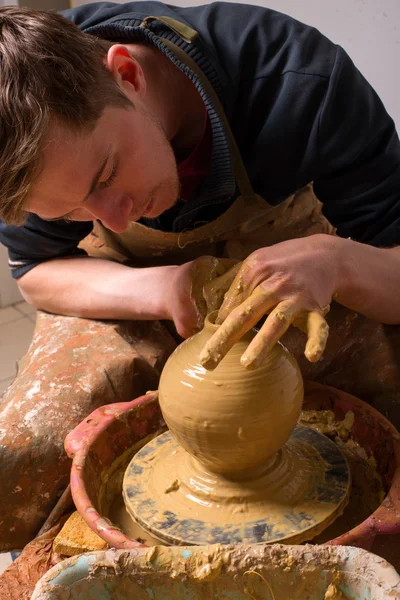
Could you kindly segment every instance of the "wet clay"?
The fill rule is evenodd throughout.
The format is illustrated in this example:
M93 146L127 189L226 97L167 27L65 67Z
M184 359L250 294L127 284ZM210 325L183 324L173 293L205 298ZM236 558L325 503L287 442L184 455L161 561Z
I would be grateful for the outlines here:
M316 411L303 411L299 422L325 435L334 441L348 462L350 469L352 484L351 482L350 500L343 514L320 535L314 538L313 542L320 544L337 537L352 529L365 520L379 507L385 496L382 480L376 469L376 463L373 456L368 457L364 449L349 437L354 423L354 415L350 410L345 416L344 421L336 421L333 411Z
M135 539L141 543L145 544L147 546L152 547L163 543L159 540L153 537L134 521L127 511L125 505L122 495L116 496L116 498L109 511L109 517L112 523L132 539Z
M199 258L191 263L192 272L191 277L191 282L190 297L197 309L198 317L197 329L201 329L203 324L204 319L208 313L218 309L223 299L224 295L234 278L237 270L236 261L229 259L220 259L210 256L204 256Z
M179 346L167 361L161 376L159 388L160 407L168 427L183 448L212 472L237 477L244 476L248 478L250 473L265 464L287 441L299 418L304 395L301 373L295 360L281 344L276 344L261 367L255 371L248 371L241 366L240 358L256 334L251 330L232 348L214 371L207 371L200 363L200 354L206 343L219 327L212 323L209 316L202 331Z
M352 482L349 502L342 515L337 518L325 531L313 539L313 543L322 544L343 534L356 526L370 516L380 505L385 495L382 480L377 472L373 456L368 457L364 449L349 438L354 422L354 415L351 411L347 412L342 421L336 421L333 411L313 411L302 411L299 423L303 425L312 428L333 440L340 448L349 463ZM109 516L112 522L116 524L127 534L136 539L150 538L151 536L136 524L127 512L121 495L117 498ZM380 555L384 552L389 536L378 537L376 543L377 547L376 553ZM393 536L393 546L397 551L398 545L398 536ZM155 540L150 543L146 542L147 546L157 543ZM396 566L400 566L400 559L396 562ZM384 545L378 548L379 543Z
M325 593L324 600L347 600L347 596L341 591L335 583L330 583Z
M167 544L188 545L201 545L215 539L222 543L239 542L300 542L311 539L329 525L343 510L347 502L350 482L346 463L334 444L319 434L305 428L297 428L287 442L258 473L253 473L246 479L228 478L208 470L180 447L169 431L148 444L134 457L125 474L123 485L125 503L129 512L136 521Z
M301 542L311 539L329 525L342 511L347 502L350 483L347 464L336 447L324 437L304 427L294 430L302 407L303 385L297 363L281 344L275 344L260 368L254 371L244 370L240 361L244 352L255 336L255 331L248 332L228 353L214 371L207 371L200 363L200 356L205 344L218 329L209 315L202 331L179 346L168 360L161 376L159 388L160 407L170 431L153 440L134 456L125 474L123 485L125 504L130 515L151 534L168 544L195 545L219 542L273 542L280 541Z
M69 560L53 569L40 584L32 600L43 600L50 597L55 600L66 600L71 598L106 597L143 600L151 598L206 600L296 600L385 600L399 598L400 586L398 575L380 558L359 550L342 547L283 546L278 544L272 546L218 545L193 548L165 547L142 548L132 552L112 550Z

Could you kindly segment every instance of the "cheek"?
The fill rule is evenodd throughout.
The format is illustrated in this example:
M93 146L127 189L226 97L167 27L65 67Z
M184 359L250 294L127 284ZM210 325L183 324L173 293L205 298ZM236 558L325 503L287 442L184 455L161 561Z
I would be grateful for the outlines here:
M136 164L138 177L145 175L152 176L157 182L168 177L176 170L176 160L171 146L163 131L154 124L146 134L141 136L140 142L141 142L133 156L133 160Z

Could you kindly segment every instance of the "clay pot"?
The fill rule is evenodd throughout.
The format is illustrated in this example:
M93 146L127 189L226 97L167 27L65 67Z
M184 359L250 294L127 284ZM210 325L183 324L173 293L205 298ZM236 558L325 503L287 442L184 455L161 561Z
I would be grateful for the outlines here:
M215 370L209 372L200 364L199 356L206 343L218 328L212 321L215 316L213 312L206 320L202 331L181 344L168 359L161 376L159 388L159 402L165 420L169 428L180 444L210 471L232 477L251 478L260 467L265 468L266 462L289 438L297 422L302 406L304 392L301 373L293 356L278 342L259 369L247 371L240 363L240 358L257 332L251 330L231 349Z

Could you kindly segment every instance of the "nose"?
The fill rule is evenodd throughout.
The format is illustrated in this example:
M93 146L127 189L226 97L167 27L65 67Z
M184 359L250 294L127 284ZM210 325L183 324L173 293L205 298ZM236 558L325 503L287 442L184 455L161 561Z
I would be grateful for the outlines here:
M102 198L101 201L92 202L91 204L89 200L85 206L96 219L100 220L105 227L116 233L121 233L127 228L133 208L133 201L128 195L122 195L111 198L110 196Z

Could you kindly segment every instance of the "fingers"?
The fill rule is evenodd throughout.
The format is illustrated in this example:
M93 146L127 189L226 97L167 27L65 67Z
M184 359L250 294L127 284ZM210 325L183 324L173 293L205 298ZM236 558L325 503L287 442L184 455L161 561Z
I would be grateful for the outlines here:
M273 311L269 315L267 319L256 336L250 344L241 359L241 365L250 370L258 368L262 363L269 352L291 325L298 310L295 304L286 301L279 303Z
M269 352L280 339L292 324L302 324L308 335L308 339L305 350L305 356L311 362L317 362L321 357L325 349L329 333L329 327L323 315L327 313L327 309L307 312L300 309L297 302L282 301L271 312L262 327L241 358L241 365L248 369L256 369L261 365ZM260 286L241 305L233 310L206 345L200 356L200 361L203 366L210 370L215 368L234 344L258 322L260 318L272 308L276 302L274 295Z
M216 324L220 324L224 322L230 313L240 305L248 296L251 290L249 287L244 285L244 262L240 267L230 287L226 293L225 297L216 320Z
M225 294L232 284L238 272L241 267L241 263L237 263L223 274L204 285L203 290L203 294L207 307L207 312L209 313L219 309L223 301Z
M226 318L223 323L208 342L204 348L200 355L200 362L206 369L211 370L215 368L230 349L238 340L258 322L261 317L273 307L276 302L274 294L260 286L258 286L250 297L232 311Z
M307 320L307 329L308 339L305 350L305 357L311 362L317 362L321 357L325 349L329 333L329 326L323 315L320 311L313 311L308 313Z

